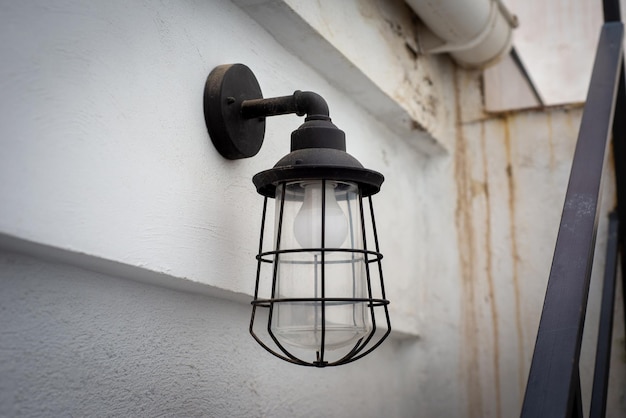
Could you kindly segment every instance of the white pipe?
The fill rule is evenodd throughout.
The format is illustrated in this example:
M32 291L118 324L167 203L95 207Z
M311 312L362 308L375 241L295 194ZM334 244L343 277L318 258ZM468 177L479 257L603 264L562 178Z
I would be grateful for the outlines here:
M518 25L517 18L507 10L500 0L405 0L409 4L432 33L430 37L426 36L421 43L422 48L429 53L436 53L449 52L460 65L471 68L483 68L495 62L505 55L509 53L512 43L512 29Z

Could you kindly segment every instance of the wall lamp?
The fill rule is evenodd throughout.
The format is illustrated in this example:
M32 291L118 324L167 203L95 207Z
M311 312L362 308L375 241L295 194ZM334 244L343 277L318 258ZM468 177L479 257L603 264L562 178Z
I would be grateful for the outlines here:
M252 179L258 193L264 196L255 288L249 332L263 348L283 360L299 365L319 367L335 366L355 361L377 348L390 333L391 328L382 274L381 259L371 196L379 191L384 178L380 173L365 168L353 157L346 152L345 134L332 123L326 101L315 93L297 91L291 96L264 99L255 76L247 66L241 64L219 65L208 75L204 95L204 111L206 123L213 144L224 158L237 159L254 156L260 149L264 138L266 117L294 113L300 116L306 115L305 122L291 134L291 152L278 161L273 168L258 173ZM268 197L274 204L274 216L268 216ZM265 238L265 229L273 223L274 234ZM368 249L372 242L375 250Z

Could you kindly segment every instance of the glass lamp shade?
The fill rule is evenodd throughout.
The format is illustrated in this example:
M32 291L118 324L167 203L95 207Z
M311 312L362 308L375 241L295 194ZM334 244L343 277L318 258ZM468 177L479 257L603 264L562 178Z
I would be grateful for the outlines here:
M276 219L280 220L282 212L281 234L275 236L275 247L286 248L307 250L278 254L277 262L275 297L281 299L312 299L308 301L297 301L275 304L272 315L271 330L280 343L317 352L323 342L326 349L334 349L353 344L369 332L371 326L367 314L367 289L364 254L341 251L335 249L363 249L363 242L359 227L360 213L358 202L358 187L355 183L317 180L291 182L277 187L277 202L284 202L276 205ZM322 302L321 298L333 298L333 301Z
M265 201L256 288L250 330L255 339L265 348L276 356L296 364L320 367L332 366L347 363L363 356L375 349L388 335L390 326L384 291L378 246L370 199L365 212L360 185L352 181L307 179L281 182L276 187L274 217L266 216L268 197ZM270 250L263 252L265 223L271 224L272 219L274 232ZM269 342L260 337L260 330L254 330L255 321L266 325ZM365 228L367 211L371 217L373 230L368 235ZM382 319L377 327L375 308L382 308ZM375 241L376 251L367 250L367 239ZM372 286L371 272L379 276L379 285ZM257 307L263 307L264 319L258 320ZM382 298L373 298L376 289ZM373 338L377 331L385 335ZM259 294L265 294L266 298L260 298Z

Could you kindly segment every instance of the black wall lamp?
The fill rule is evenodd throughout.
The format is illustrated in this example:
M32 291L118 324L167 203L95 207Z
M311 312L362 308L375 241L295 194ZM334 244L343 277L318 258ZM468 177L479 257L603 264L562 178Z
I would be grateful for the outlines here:
M253 183L264 199L255 290L250 328L250 332L257 342L273 355L295 364L318 367L335 366L355 361L377 348L390 333L391 328L382 274L381 259L371 196L379 191L384 178L380 173L366 169L353 157L346 152L345 134L330 121L328 106L323 98L315 93L297 91L291 96L264 99L255 76L249 68L241 64L219 65L208 75L204 95L204 114L210 136L219 153L229 160L254 156L259 150L265 136L265 117L293 113L306 117L305 122L291 134L291 152L278 161L273 168L260 172L253 177ZM273 240L264 237L265 227L274 220ZM275 217L267 216L268 198L274 202ZM375 250L368 249L373 242Z

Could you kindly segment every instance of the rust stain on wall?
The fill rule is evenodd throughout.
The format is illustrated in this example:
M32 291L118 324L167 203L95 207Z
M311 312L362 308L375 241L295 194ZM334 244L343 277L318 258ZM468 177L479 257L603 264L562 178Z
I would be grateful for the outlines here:
M517 245L515 200L516 192L514 170L514 166L512 158L510 124L511 118L509 115L505 115L502 120L507 163L506 170L509 193L508 200L510 233L511 241L512 269L512 275L515 303L515 321L518 344L518 372L519 386L521 391L520 395L523 396L525 385L524 379L526 372L524 349L524 338L521 311L521 300L519 278L519 257Z
M455 222L458 233L458 239L460 259L461 281L463 293L461 314L461 319L464 346L461 352L462 377L464 381L468 397L468 416L478 418L483 416L482 392L479 370L479 347L477 339L477 321L475 309L475 296L473 279L473 244L475 232L473 227L471 206L472 192L470 169L466 144L460 119L461 111L460 105L461 97L458 82L458 75L455 69L454 81L455 101L457 122L456 127L454 172L457 189L457 203L455 213Z
M553 132L552 116L551 112L546 112L545 115L546 115L548 134L549 155L550 159L549 161L550 165L550 171L554 171L556 164L554 145Z
M487 150L485 134L485 122L480 122L481 134L481 148L483 164L483 173L485 194L484 195L486 211L485 224L485 242L486 270L489 293L489 301L492 321L493 343L493 351L494 381L496 400L496 412L498 417L502 416L501 401L500 364L499 329L498 314L492 265L491 236L491 210L488 190L489 179Z
M384 40L397 59L398 66L403 69L403 75L393 90L389 92L394 101L401 105L414 120L419 118L422 131L431 128L439 116L441 105L440 101L441 93L434 82L427 63L433 60L418 53L419 49L417 42L417 23L418 19L413 10L402 0L370 0L357 3L360 14L374 23L380 34L380 39Z

